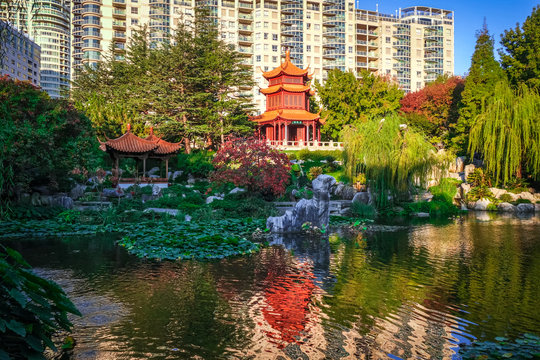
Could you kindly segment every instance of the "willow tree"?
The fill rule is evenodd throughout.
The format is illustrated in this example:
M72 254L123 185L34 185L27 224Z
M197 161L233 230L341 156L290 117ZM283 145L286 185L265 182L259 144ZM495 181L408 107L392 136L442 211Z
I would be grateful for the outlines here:
M405 125L405 120L397 116L392 116L385 119L367 121L354 126L350 126L344 129L343 135L345 147L344 157L347 174L351 179L360 173L364 173L368 184L375 199L376 207L383 207L389 204L390 199L395 199L407 193L415 184L424 185L439 161L435 147L427 141L422 133Z
M469 143L469 150L471 157L477 152L483 155L486 169L493 177L496 183L504 184L514 177L521 178L525 170L533 179L540 179L540 95L538 91L521 84L517 90L513 90L506 81L502 81L496 85L493 95L484 112L477 116L471 128Z

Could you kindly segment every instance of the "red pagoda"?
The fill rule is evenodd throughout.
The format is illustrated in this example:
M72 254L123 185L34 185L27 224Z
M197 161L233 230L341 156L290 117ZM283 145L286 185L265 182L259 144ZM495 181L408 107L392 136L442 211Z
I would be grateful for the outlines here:
M258 116L251 117L251 120L257 123L258 137L266 140L273 145L309 146L310 142L316 143L320 141L320 127L324 122L318 114L309 113L309 98L315 94L310 88L311 75L308 74L308 68L300 69L291 62L289 49L287 50L285 61L278 67L262 74L269 82L268 88L259 90L266 96L266 111Z

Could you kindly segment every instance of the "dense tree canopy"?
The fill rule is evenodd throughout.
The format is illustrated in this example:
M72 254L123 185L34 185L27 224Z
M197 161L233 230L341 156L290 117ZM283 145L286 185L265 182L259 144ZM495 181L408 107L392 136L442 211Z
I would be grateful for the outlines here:
M471 60L471 64L468 75L465 81L465 87L462 94L461 107L459 111L459 118L457 122L454 126L454 136L451 143L458 153L462 154L466 153L467 149L470 127L474 119L485 107L485 102L492 96L496 83L504 77L503 71L494 56L494 39L490 36L486 23L483 27L477 34L477 39L474 53Z
M501 37L501 43L503 48L499 50L502 65L507 74L512 85L516 86L520 83L524 83L528 86L533 88L540 89L540 6L536 6L533 10L532 14L527 18L521 28L518 23L515 29L506 30Z
M252 86L252 78L248 67L242 64L243 57L218 38L217 27L202 13L197 13L194 23L180 23L170 43L158 44L150 43L147 29L134 32L124 60L112 57L107 59L96 68L86 68L77 78L72 96L78 107L85 110L99 133L109 136L119 135L117 129L129 119L134 125L135 132L145 124L153 124L161 135L172 141L186 140L186 148L191 140L197 140L205 144L213 144L224 141L224 134L245 134L251 132L251 125L246 114L250 109L250 98L242 94L239 89Z
M401 109L407 118L408 124L423 131L429 138L432 143L442 143L446 146L450 144L451 128L456 124L459 114L459 109L464 82L460 77L449 77L443 76L416 92L407 94L401 101Z
M71 170L78 167L93 168L92 161L96 159L97 144L89 119L71 106L64 100L50 99L48 95L26 82L13 81L3 76L0 80L0 116L2 123L0 130L0 187L0 215L8 215L4 212L9 211L9 202L16 199L17 194L28 191L31 185L46 185L50 188L64 190Z
M368 71L362 72L358 78L351 72L345 72L338 70L328 71L328 78L323 86L316 81L315 86L323 110L322 116L329 116L321 131L328 138L337 140L343 128L347 125L356 125L369 119L378 118L396 112L400 106L399 100L403 97L403 93L398 86L386 78L378 76Z

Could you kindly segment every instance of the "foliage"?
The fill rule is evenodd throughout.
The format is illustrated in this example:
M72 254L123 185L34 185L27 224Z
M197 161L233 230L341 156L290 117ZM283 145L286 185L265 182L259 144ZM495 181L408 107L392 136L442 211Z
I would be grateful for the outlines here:
M495 88L494 95L488 104L485 111L476 117L470 132L469 150L472 158L475 152L481 153L484 158L486 170L493 178L495 185L508 183L514 177L521 178L524 170L534 179L540 179L540 95L537 91L530 89L523 85L516 91L512 90L506 82L499 82Z
M487 211L498 211L498 207L494 204L493 203L489 203L486 208Z
M2 347L0 351L0 358L7 359L11 356L15 358L23 357L29 359L45 359L43 352L46 347L56 350L51 338L55 331L62 329L70 332L71 324L67 317L68 313L81 315L59 286L54 282L41 278L33 273L29 264L25 262L21 255L14 250L0 246L0 304L0 336L2 340Z
M9 209L18 194L29 191L32 185L46 185L57 190L64 190L69 186L68 173L76 167L93 168L95 165L97 146L89 120L82 114L73 108L64 100L51 100L46 93L38 90L29 83L10 80L6 77L0 77L0 118L2 122L0 129L0 195L0 218L11 215Z
M214 154L215 153L203 150L198 151L194 151L189 154L182 153L177 155L177 164L178 168L184 172L184 174L191 174L195 177L202 178L207 178L212 170L214 170L212 163L212 159Z
M254 196L246 192L226 195L224 200L220 201L214 201L210 204L210 208L215 209L223 209L226 218L246 218L250 217L255 218L262 218L266 219L267 217L276 215L276 211L274 206L260 197Z
M451 178L442 178L438 185L430 187L429 190L433 196L432 200L437 201L445 202L449 204L453 204L453 200L455 196L457 191L457 186L462 182L458 180Z
M522 203L526 204L530 204L532 202L528 199L524 199L520 198L516 200L515 203L518 204L522 204Z
M359 202L353 202L351 205L350 212L353 217L358 218L371 218L375 217L376 213L376 210L372 205L366 204Z
M436 81L413 93L407 94L401 101L401 110L405 115L408 121L408 124L421 130L429 137L431 142L435 144L441 142L448 147L450 140L450 130L456 124L459 114L459 108L461 100L461 96L464 86L464 82L461 78L454 76L453 77L441 76Z
M482 168L477 168L467 176L467 183L469 183L472 187L476 187L481 186L490 187L491 185L491 180L489 176L484 172Z
M501 43L503 48L499 50L502 66L507 74L510 81L514 86L524 83L529 87L540 90L540 6L536 6L521 27L517 24L515 30L511 29L504 32L501 36Z
M491 341L475 342L460 345L459 353L464 360L487 359L529 359L538 358L540 355L540 339L538 336L531 334L524 334L512 341L505 337L496 337L494 342Z
M59 222L63 223L67 223L71 224L75 222L80 218L81 214L81 212L76 210L64 210L64 211L59 214L58 214L57 218Z
M307 176L309 180L313 180L323 173L323 171L322 167L316 166L310 168L308 173Z
M424 139L423 135L415 130L402 125L402 119L396 115L377 121L372 120L360 124L356 127L349 127L344 131L345 153L345 168L349 178L354 179L357 174L364 173L368 184L375 197L375 205L379 208L385 207L389 201L388 195L392 195L394 199L401 194L407 193L417 180L424 182L430 172L438 163L434 147Z
M337 160L343 160L343 152L339 150L318 150L312 151L308 149L303 149L297 152L296 156L299 160L308 161L308 160L315 161L330 160L328 159Z
M197 141L201 146L214 146L223 141L226 134L244 135L252 132L252 124L246 115L251 109L251 97L237 89L252 86L253 81L250 68L243 64L245 58L219 37L216 23L209 18L209 14L204 9L197 9L194 21L179 21L171 41L155 44L149 40L150 34L146 27L132 33L124 61L112 57L105 59L96 67L87 67L77 75L72 94L78 108L86 110L101 135L113 136L112 130L129 118L133 125L133 132L140 135L145 124L151 123L164 138L171 141L184 141L187 153L193 141Z
M18 205L11 207L10 219L48 219L56 217L60 213L64 210L62 207L52 206L32 206L28 204L24 205Z
M478 186L472 187L468 193L466 194L467 200L472 201L477 201L481 199L488 199L493 200L494 196L489 187L488 187L484 185L480 185Z
M220 148L213 160L215 171L211 174L210 179L218 183L225 183L230 182L238 186L244 186L249 191L253 193L260 193L266 196L278 196L284 193L290 177L289 171L290 167L289 161L286 155L270 147L263 141L254 138L246 139L236 138L228 141Z
M523 192L528 191L529 185L528 181L526 179L520 178L513 178L508 181L506 188L511 192L514 193L519 193Z
M500 81L504 78L504 74L493 53L494 41L490 35L485 22L483 28L477 34L477 39L475 49L471 61L471 65L468 75L465 80L465 87L462 93L462 105L459 111L459 119L455 125L452 139L453 147L461 156L466 154L468 145L470 128L476 116L484 111L488 99L492 96L496 83Z
M315 85L323 111L322 116L328 116L327 120L321 131L328 139L339 140L342 129L347 125L357 126L366 121L383 117L395 113L400 107L399 101L403 96L403 92L388 78L378 76L368 71L363 71L358 78L351 72L344 72L337 69L328 72L328 77L323 86L316 81Z
M405 209L406 212L410 214L422 212L428 213L432 216L437 217L445 217L457 214L459 210L455 205L446 201L438 200L434 200L430 201L424 201L411 203L407 203L401 204Z
M501 202L508 202L508 203L512 201L513 201L513 199L511 195L507 193L503 194L499 197L499 198Z

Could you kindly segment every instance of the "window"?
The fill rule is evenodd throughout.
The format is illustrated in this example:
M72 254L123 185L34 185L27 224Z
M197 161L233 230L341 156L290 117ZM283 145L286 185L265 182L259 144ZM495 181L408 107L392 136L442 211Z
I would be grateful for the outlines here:
M307 30L311 29L311 24L309 23L306 24L306 29L309 29Z
M260 40L261 38L261 33L256 33L255 36L255 40Z
M138 19L131 19L131 24L133 25L137 25L138 23Z
M277 62L277 56L272 56L272 62L275 63Z
M422 34L421 29L417 28L416 30L416 34L419 35L421 35Z
M131 14L138 14L138 8L136 7L132 7L131 10Z
M277 34L273 34L272 36L272 40L275 41L279 40L278 39L278 35Z
M264 51L268 51L269 49L269 44L264 44Z
M320 24L315 24L314 27L315 30L320 30Z
M261 55L256 55L256 62L261 62Z
M277 52L278 50L278 46L276 45L272 45L272 50L273 52Z
M311 52L311 45L307 45L306 47L306 51L309 52Z
M269 22L264 22L264 28L269 28Z
M311 19L311 12L307 12L306 14L306 18L309 19Z
M391 43L391 37L386 37L386 42L387 44Z
M267 40L268 38L268 33L264 33L264 40Z
M349 46L348 51L349 53L353 53L353 47L351 46Z
M417 77L421 77L422 76L422 72L421 71L417 71Z

